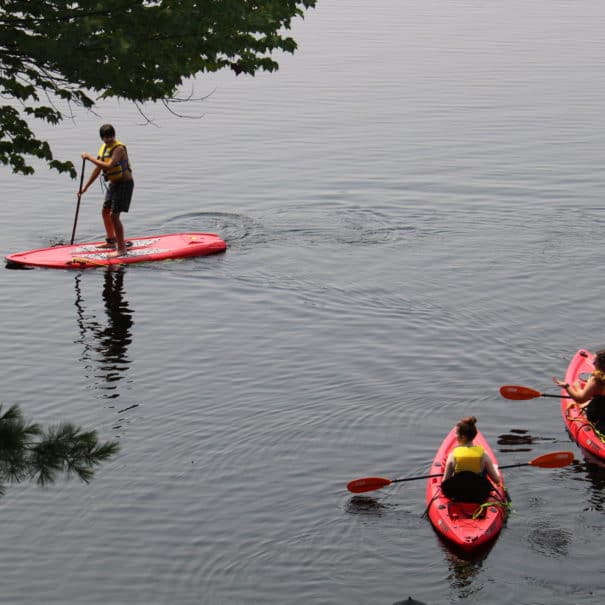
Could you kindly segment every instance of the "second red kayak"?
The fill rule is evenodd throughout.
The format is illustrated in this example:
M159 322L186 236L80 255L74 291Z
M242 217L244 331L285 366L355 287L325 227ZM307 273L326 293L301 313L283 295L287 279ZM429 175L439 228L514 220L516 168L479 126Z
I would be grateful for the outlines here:
M587 419L585 413L576 406L568 407L570 401L565 390L562 390L561 407L562 416L570 436L581 448L599 459L605 461L605 444L595 431L593 426ZM595 368L593 364L594 354L585 349L580 349L574 355L568 367L565 377L565 382L571 384L579 382L583 387Z
M487 500L482 504L453 501L446 497L441 490L442 476L428 478L426 489L427 514L435 530L444 538L466 552L476 550L495 539L499 534L505 522L508 511L508 503L505 491L494 487ZM438 474L443 472L450 451L458 445L455 426L445 438L438 450L431 466L430 474ZM497 466L497 460L491 448L482 434L478 431L473 444L482 446L487 454Z

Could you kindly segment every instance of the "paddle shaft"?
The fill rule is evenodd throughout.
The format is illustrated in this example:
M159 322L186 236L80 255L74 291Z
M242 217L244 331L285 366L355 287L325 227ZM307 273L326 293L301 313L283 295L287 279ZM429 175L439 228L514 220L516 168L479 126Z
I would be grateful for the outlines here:
M86 159L82 159L82 164L79 189L78 190L77 203L74 221L70 243L70 245L73 245L75 237L77 223L79 212L81 197L80 191L82 190L84 178L85 165Z
M398 479L391 480L391 483L395 483L402 482L425 479L437 477L441 477L444 473L440 473L434 474ZM520 463L498 466L498 469L507 469L526 466L532 466L531 462L523 462L525 463Z
M441 477L443 473L432 474L391 480L383 477L366 477L351 481L347 485L347 489L354 493L361 493L383 488L394 483ZM565 451L561 452L553 452L545 454L527 462L504 465L498 468L504 469L527 466L537 466L543 468L558 468L569 465L574 459L574 452Z

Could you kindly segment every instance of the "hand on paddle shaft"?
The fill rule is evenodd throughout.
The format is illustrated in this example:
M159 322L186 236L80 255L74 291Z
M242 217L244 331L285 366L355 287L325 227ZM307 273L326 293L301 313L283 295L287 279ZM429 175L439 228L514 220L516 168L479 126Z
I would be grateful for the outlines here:
M394 483L425 479L443 476L439 473L392 480L387 478L379 477L367 477L351 481L347 485L347 489L354 493L362 493L379 489ZM500 466L499 469L504 469L528 466L535 466L543 468L559 468L569 465L574 459L574 453L567 451L560 451L545 454L527 462Z
M499 391L502 396L508 399L515 400L527 400L542 397L565 398L572 398L568 395L546 394L529 387L517 385L505 385L500 387Z

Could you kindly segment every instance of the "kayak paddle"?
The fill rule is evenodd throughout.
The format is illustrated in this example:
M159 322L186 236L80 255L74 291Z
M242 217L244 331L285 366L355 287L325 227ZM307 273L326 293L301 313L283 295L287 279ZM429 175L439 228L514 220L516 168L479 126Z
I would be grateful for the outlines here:
M572 398L568 395L546 394L529 387L517 385L505 385L500 387L499 391L502 396L508 399L517 400L527 400L542 397L567 398Z
M437 474L432 474L392 480L387 478L379 477L366 477L351 481L347 484L347 488L350 492L357 493L362 493L379 489L394 483L425 479L442 476L442 472ZM565 451L559 451L542 455L527 462L500 466L499 469L504 469L527 466L535 466L543 468L557 468L567 466L574 460L574 456L573 452Z

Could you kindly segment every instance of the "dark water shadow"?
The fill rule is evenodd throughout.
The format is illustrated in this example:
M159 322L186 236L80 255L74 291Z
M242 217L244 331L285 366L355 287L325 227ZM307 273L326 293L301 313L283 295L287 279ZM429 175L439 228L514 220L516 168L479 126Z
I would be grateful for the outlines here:
M554 437L534 436L527 429L510 429L509 433L503 434L498 437L497 442L499 452L529 452L533 450L532 445L544 443L554 443L558 440Z
M8 260L5 260L5 268L11 270L33 270L36 268L35 267L24 265L23 264Z
M369 496L352 496L348 502L345 509L348 513L353 514L371 516L382 516L389 510L395 508L394 506L385 504L379 500Z
M128 355L128 347L132 343L133 311L126 300L124 286L126 269L123 267L105 269L101 295L104 305L106 317L101 321L87 311L87 307L81 284L82 274L77 274L75 278L75 296L76 318L80 336L75 342L83 346L82 353L79 360L87 375L99 389L103 391L103 398L110 399L119 398L118 383L125 378L130 362Z
M496 539L471 552L465 551L446 541L442 536L435 532L435 535L442 550L449 570L448 577L452 592L456 594L459 599L465 599L470 597L482 588L476 585L475 579L481 571L484 563L498 539Z
M605 511L605 460L601 460L585 450L581 450L584 458L584 461L574 461L573 465L570 467L576 476L575 478L586 482L589 487L589 495L587 503L583 510L587 512L591 510L601 512Z
M527 536L527 542L530 548L541 555L546 556L550 559L557 558L566 558L569 553L569 546L573 539L572 534L568 531L563 529L550 519L538 519L533 525Z
M415 599L410 596L407 599L395 602L393 605L429 605L426 603Z

